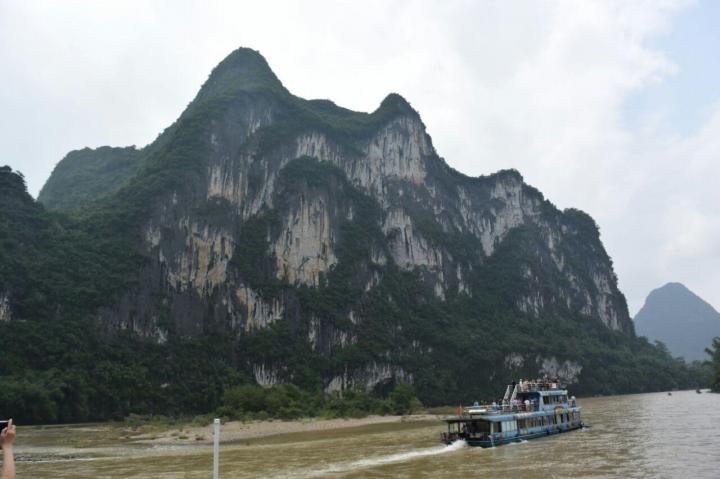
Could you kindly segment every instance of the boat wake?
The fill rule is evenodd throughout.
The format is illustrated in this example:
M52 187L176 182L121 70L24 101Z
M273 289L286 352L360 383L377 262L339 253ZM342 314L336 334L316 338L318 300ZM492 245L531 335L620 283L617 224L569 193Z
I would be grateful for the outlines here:
M516 442L512 442L507 445L511 445L510 446L521 444L524 444L528 442L527 440L523 439L521 440Z
M316 477L330 474L350 471L358 469L368 468L392 463L403 462L425 457L449 453L467 447L467 443L463 440L454 442L450 445L423 449L388 455L359 460L345 463L332 464L327 467L304 476L305 477Z

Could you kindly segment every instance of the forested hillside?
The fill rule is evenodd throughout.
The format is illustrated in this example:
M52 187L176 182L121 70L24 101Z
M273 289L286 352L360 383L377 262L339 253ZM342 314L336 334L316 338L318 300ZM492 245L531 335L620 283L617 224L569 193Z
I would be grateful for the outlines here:
M580 210L559 210L512 169L473 179L450 168L435 150L418 113L400 95L390 94L373 113L352 112L327 101L298 99L286 90L257 52L240 48L219 64L180 118L151 144L141 150L99 148L69 155L59 164L41 195L51 212L28 196L21 175L2 169L0 221L2 256L0 343L0 409L18 411L38 422L102 419L136 413L173 414L209 412L231 400L237 387L261 386L297 398L312 397L318 411L334 396L356 397L377 410L394 389L395 399L408 396L397 384L409 384L426 405L453 404L496 396L511 378L548 374L561 377L576 394L599 394L696 387L702 374L636 335L595 221Z
M141 165L144 152L133 147L122 148L102 147L94 150L87 148L69 153L56 167L48 181L40 192L38 200L48 208L69 211L76 210L101 197L115 191L126 181L133 176Z

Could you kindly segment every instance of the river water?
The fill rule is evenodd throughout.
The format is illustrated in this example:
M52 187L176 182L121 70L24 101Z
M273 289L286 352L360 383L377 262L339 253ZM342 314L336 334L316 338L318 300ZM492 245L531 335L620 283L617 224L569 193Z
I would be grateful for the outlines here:
M679 392L580 399L584 420L593 426L587 429L490 449L470 448L461 443L445 447L437 442L445 424L433 421L375 425L327 431L289 434L221 446L221 478L328 478L332 477L353 478L493 477L552 478L608 477L637 478L720 478L720 394ZM211 448L207 446L154 446L133 444L103 426L22 427L16 448L18 478L167 478L211 478Z

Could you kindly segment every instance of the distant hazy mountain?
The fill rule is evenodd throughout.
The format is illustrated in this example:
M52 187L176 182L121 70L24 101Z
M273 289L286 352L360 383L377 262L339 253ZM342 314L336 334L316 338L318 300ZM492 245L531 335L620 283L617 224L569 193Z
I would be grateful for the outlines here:
M668 283L660 288L653 290L648 296L644 305L634 318L637 335L647 336L650 340L659 340L665 343L673 355L681 356L689 360L700 359L709 359L703 350L712 343L712 338L720 335L720 314L709 304L680 283Z

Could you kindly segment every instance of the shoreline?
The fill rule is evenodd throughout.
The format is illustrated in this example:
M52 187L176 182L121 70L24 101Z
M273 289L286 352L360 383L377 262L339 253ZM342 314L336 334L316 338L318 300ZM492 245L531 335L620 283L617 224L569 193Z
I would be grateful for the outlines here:
M221 425L221 442L226 443L239 442L273 436L295 433L332 430L372 425L430 421L438 420L438 416L434 414L416 414L407 416L391 415L385 416L373 415L360 418L338 418L332 419L310 418L289 421L283 420L251 421L252 422L231 421ZM196 426L176 427L154 433L146 433L132 437L132 442L141 444L160 445L169 445L192 444L204 445L212 443L212 434L213 424L205 426Z

